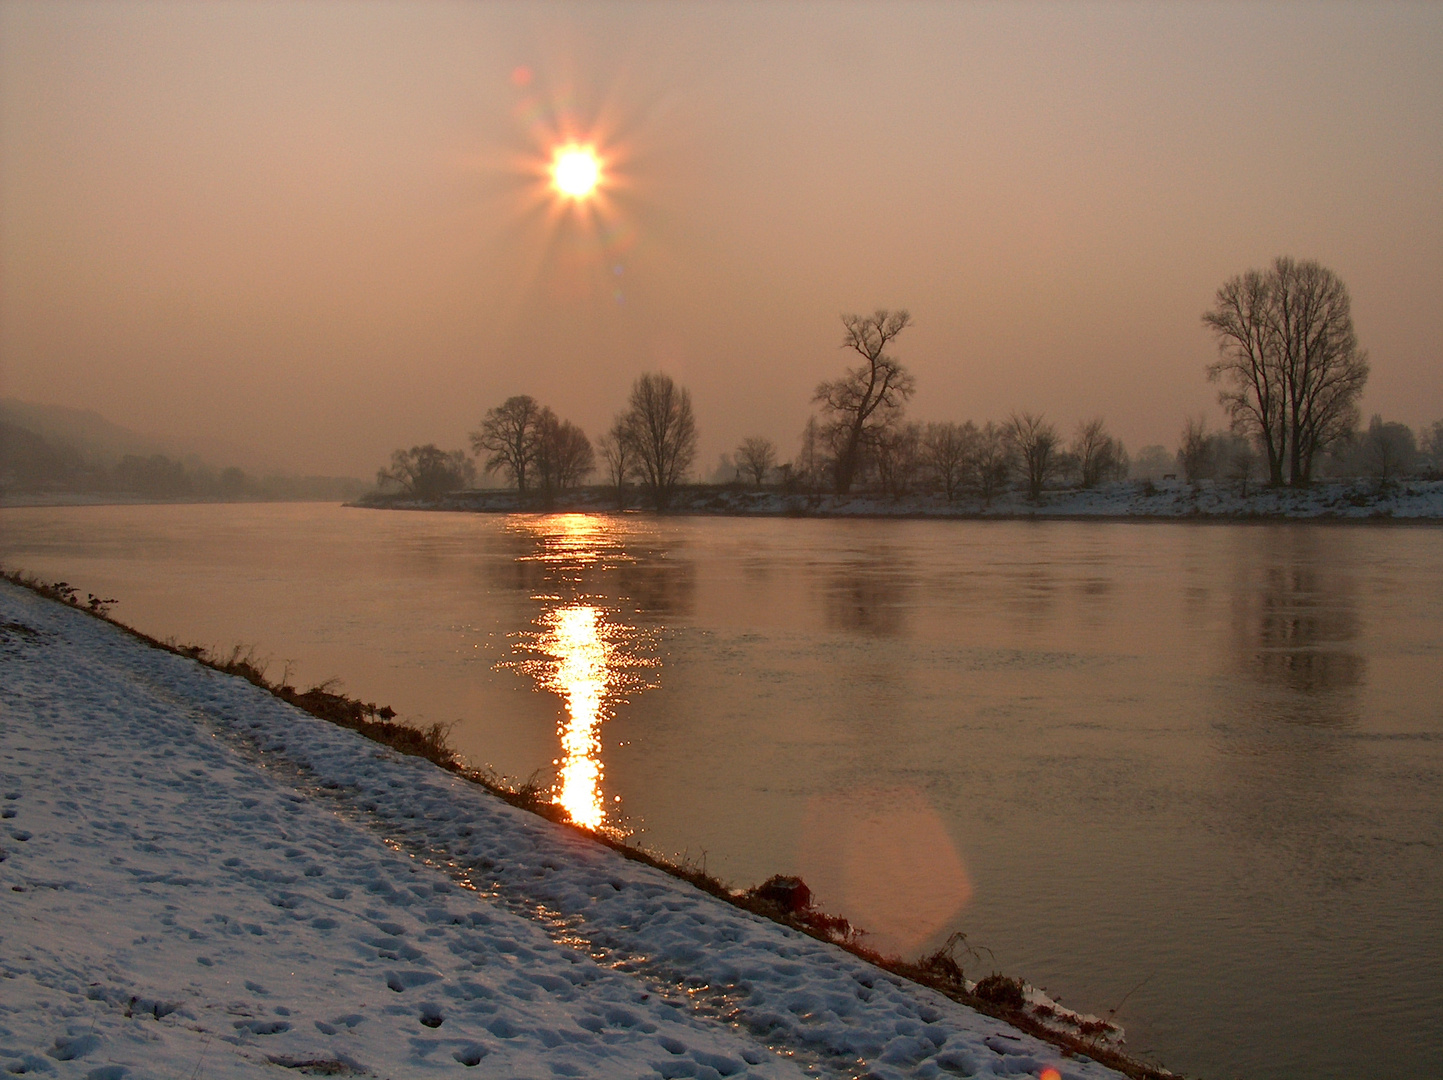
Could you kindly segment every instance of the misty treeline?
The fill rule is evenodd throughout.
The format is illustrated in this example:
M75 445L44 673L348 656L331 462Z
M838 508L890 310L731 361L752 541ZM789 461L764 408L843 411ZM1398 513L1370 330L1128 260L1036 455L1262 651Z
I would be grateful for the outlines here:
M905 415L917 382L893 352L896 342L913 321L906 309L844 316L841 347L852 360L838 377L817 384L798 452L787 462L770 439L749 435L721 462L716 481L795 492L849 494L860 490L892 497L931 493L952 501L965 494L989 503L1002 491L1019 488L1035 501L1050 487L1092 488L1131 476L1141 480L1230 481L1240 485L1305 486L1316 478L1369 476L1385 482L1412 475L1438 477L1443 470L1443 419L1420 433L1376 415L1360 429L1359 401L1369 373L1368 359L1355 337L1347 289L1336 274L1315 262L1280 257L1264 270L1250 270L1223 283L1202 319L1217 341L1219 358L1206 369L1230 423L1225 430L1208 430L1205 418L1185 418L1176 451L1149 445L1131 457L1100 416L1087 418L1066 432L1038 412L1015 412L1003 420L916 422ZM621 505L633 483L659 508L667 506L695 459L697 432L688 392L659 372L636 379L628 404L594 445L580 429L525 394L489 409L470 443L486 474L500 474L520 493L545 501L584 482L599 466ZM397 451L377 482L426 498L474 483L477 468L465 453L427 446Z
M245 500L325 500L354 498L363 488L358 481L328 477L252 476L236 466L216 470L198 462L186 462L161 454L127 454L114 461L94 460L74 445L50 438L8 420L0 419L0 493L23 495L50 493L117 495L148 499Z
M558 494L579 485L597 470L598 454L608 481L624 503L627 484L638 484L656 508L665 508L689 471L696 455L697 433L689 392L662 373L647 373L635 379L627 408L617 415L611 427L593 444L581 429L527 395L514 396L488 411L469 441L486 474L501 473L521 495L533 494L547 504ZM394 452L390 467L377 472L380 487L394 486L420 498L466 487L475 479L475 466L463 451L444 451L429 445Z

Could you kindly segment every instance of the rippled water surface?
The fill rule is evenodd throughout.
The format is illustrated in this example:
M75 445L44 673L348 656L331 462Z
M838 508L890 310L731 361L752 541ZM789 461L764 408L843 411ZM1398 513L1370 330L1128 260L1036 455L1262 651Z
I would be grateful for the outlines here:
M12 508L0 511L0 560L117 600L114 615L154 635L225 648L244 642L304 686L337 676L349 692L423 722L456 721L452 741L475 763L546 784L577 818L634 829L644 843L746 885L779 871L801 873L827 907L866 927L882 950L915 954L960 928L1002 969L1046 986L1069 1005L1118 1016L1134 1049L1202 1077L1443 1076L1443 529L1321 525L849 521L599 516L498 516L364 511L325 505Z

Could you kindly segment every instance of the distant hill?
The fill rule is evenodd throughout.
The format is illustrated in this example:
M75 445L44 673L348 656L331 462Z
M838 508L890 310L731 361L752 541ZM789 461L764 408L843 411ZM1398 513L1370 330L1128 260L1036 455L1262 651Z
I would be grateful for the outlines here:
M296 500L342 501L356 497L368 486L353 477L298 476L269 471L265 476L250 475L236 466L216 469L191 453L180 459L169 446L111 422L97 412L4 399L0 401L0 497L23 500L37 496L101 496L148 501L273 501Z
M111 466L127 455L150 456L159 453L175 453L174 449L156 440L111 422L97 412L54 405L29 403L13 399L0 399L0 422L38 435L53 446L68 446L77 451L86 464Z

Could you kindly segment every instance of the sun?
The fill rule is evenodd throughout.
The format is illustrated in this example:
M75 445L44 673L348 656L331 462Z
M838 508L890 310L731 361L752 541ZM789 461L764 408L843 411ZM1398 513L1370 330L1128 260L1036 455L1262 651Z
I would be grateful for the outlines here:
M553 188L562 195L575 200L586 199L595 192L601 179L601 164L593 147L573 143L559 147L554 153L550 169Z

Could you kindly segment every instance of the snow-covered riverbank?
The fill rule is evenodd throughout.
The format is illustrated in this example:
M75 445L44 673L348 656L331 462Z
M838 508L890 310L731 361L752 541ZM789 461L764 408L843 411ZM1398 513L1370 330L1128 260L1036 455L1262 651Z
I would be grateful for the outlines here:
M259 688L141 643L114 627L5 583L0 586L0 1062L10 1070L89 1078L282 1075L276 1067L327 1074L546 1076L1039 1076L1049 1069L1071 1078L1116 1076L832 947L734 908L500 800L420 759L406 758L291 708Z
M1409 480L1382 486L1375 481L1320 482L1306 489L1272 489L1252 484L1245 492L1237 483L1207 481L1194 485L1170 480L1155 485L1133 481L1110 483L1094 489L1046 491L1035 503L1020 491L1004 491L989 502L967 495L950 502L936 494L920 494L894 498L872 495L785 494L778 491L711 485L678 488L671 507L675 513L774 516L1039 519L1248 520L1443 521L1443 481ZM535 499L521 499L514 491L482 490L457 492L436 499L419 500L397 495L363 497L356 505L384 508L506 512L541 508ZM611 510L617 506L613 490L588 487L559 495L547 509L559 512Z

